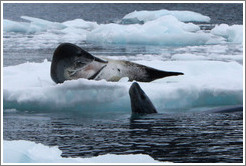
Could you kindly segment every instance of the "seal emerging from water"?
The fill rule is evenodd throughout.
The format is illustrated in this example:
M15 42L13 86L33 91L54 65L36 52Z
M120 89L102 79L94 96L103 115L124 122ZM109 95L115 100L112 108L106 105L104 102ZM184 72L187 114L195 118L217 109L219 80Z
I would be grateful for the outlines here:
M148 114L157 113L157 111L156 109L149 98L141 88L137 82L133 82L129 90L129 93L131 102L132 114Z
M70 80L82 78L88 79L99 80L104 79L108 81L118 81L124 77L128 77L129 81L150 82L156 79L171 76L184 75L180 72L175 72L163 71L128 61L107 59L101 59L96 57L85 51L81 48L73 44L67 43L63 43L57 47L54 53L51 66L51 77L55 83L62 83L66 80Z

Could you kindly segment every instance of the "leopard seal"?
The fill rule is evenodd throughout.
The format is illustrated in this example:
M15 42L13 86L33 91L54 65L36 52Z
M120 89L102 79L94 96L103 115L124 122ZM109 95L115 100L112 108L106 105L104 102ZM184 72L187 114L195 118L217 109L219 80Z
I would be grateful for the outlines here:
M152 103L148 96L145 93L141 88L139 84L137 82L133 82L130 88L129 89L129 94L131 102L131 106L132 114L148 114L157 113L157 111L155 107Z
M76 45L69 43L62 43L55 49L52 60L50 73L52 80L56 83L62 83L67 80L72 80L82 78L96 80L100 80L104 79L107 81L118 81L124 77L128 77L129 81L150 82L156 79L171 76L183 75L183 73L179 72L163 71L128 61L108 59L102 59L94 56L89 53Z

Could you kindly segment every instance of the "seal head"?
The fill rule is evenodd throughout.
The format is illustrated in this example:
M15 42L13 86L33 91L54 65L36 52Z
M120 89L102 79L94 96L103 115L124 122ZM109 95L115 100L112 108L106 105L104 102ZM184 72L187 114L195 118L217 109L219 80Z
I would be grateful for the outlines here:
M157 113L157 111L156 109L149 98L141 88L137 82L133 82L129 90L129 92L131 103L132 114L146 114Z
M66 80L69 80L81 78L93 79L97 73L105 67L107 63L107 61L96 57L85 51L79 47L73 44L68 43L64 43L57 47L53 55L53 57L51 67L51 77L55 83L62 83Z

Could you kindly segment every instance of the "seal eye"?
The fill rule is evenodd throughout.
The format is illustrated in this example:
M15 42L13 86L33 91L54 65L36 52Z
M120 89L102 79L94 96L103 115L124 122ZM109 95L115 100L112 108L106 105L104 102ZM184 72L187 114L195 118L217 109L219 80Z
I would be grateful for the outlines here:
M85 66L86 63L80 61L80 60L76 60L78 61L75 61L75 65L76 69L77 67L81 67Z

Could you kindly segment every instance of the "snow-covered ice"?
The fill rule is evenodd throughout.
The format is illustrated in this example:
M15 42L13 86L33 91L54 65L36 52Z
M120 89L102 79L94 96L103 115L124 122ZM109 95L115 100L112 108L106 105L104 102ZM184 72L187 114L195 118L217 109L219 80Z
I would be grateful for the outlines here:
M58 149L58 147L57 146L51 147L46 146L39 143L21 140L15 141L11 141L3 140L3 163L8 164L13 163L157 163L159 162L155 160L149 156L148 155L140 154L132 155L134 154L128 155L119 155L111 154L103 155L95 157L87 158L62 158L61 155L62 151Z
M47 110L60 111L69 109L70 111L91 112L100 111L104 112L111 111L130 111L130 105L128 92L131 82L126 82L123 80L120 82L108 82L104 80L98 81L82 79L69 81L66 81L62 84L55 84L50 77L50 62L46 61L42 63L26 63L15 66L3 67L3 93L4 109L30 110L45 111ZM167 112L173 109L188 109L192 107L201 107L239 104L243 104L243 74L242 65L236 62L228 62L200 60L184 61L162 61L156 60L148 61L140 60L135 62L159 69L169 71L179 71L185 74L182 76L168 77L154 81L150 83L140 83L140 85L153 101L159 112Z
M210 18L199 13L188 11L157 10L159 11L135 11L124 16L120 22L100 24L96 22L87 21L80 18L63 22L54 22L28 16L20 16L24 21L3 20L4 50L39 49L56 48L58 44L68 42L81 45L86 44L98 45L109 44L109 46L126 45L134 45L155 46L164 50L157 55L139 52L136 56L108 56L108 58L127 60L162 70L183 72L185 75L160 79L147 83L139 83L142 88L152 101L159 113L174 112L194 111L220 106L243 105L243 47L243 25L230 25L224 24L216 25L212 30L202 30L196 22L209 23ZM50 77L50 61L45 60L40 63L28 62L14 66L3 67L3 108L6 113L14 113L20 111L44 112L67 111L74 111L82 113L94 113L123 112L130 115L130 98L128 92L131 82L127 82L128 78L123 78L118 82L108 82L104 80L97 81L82 79L66 81L62 84L55 84ZM141 154L135 155L116 155L110 154L89 158L62 158L58 147L50 147L27 141L11 141L3 140L3 163L10 163L125 163L152 163L157 162L149 156ZM175 49L175 53L169 50Z
M168 60L162 59L162 55L139 55L134 57L132 61L163 70L184 72L184 76L171 77L157 80L150 83L142 83L140 84L153 100L159 110L164 112L171 109L212 106L238 104L242 104L243 84L243 72L242 65L243 59L241 52L228 54L227 51L231 42L240 47L243 41L243 30L242 25L234 25L230 26L225 24L217 25L210 31L203 31L194 22L209 22L210 18L194 12L186 11L176 11L161 10L157 11L136 11L125 16L123 19L129 18L136 18L145 22L142 24L129 24L125 25L119 23L99 24L95 22L86 21L82 19L69 20L61 23L25 16L20 17L30 22L17 22L9 20L4 20L3 25L4 34L11 37L4 38L4 46L6 49L14 46L18 47L18 43L23 43L19 46L28 49L33 49L50 47L55 48L58 43L69 42L76 44L78 42L85 42L101 44L136 44L168 46L185 46L175 49L180 52L173 55ZM42 63L26 63L15 66L11 66L3 68L3 97L5 109L30 110L64 110L68 108L72 110L81 111L101 110L102 111L130 111L128 89L131 84L126 78L117 83L113 82L87 80L83 79L68 81L63 84L57 85L50 79L50 62L46 61ZM131 57L122 57L118 56L112 58L131 60ZM29 39L27 41L27 34L32 34ZM19 36L11 38L12 34ZM192 52L193 48L198 50ZM189 21L194 23L186 23Z

